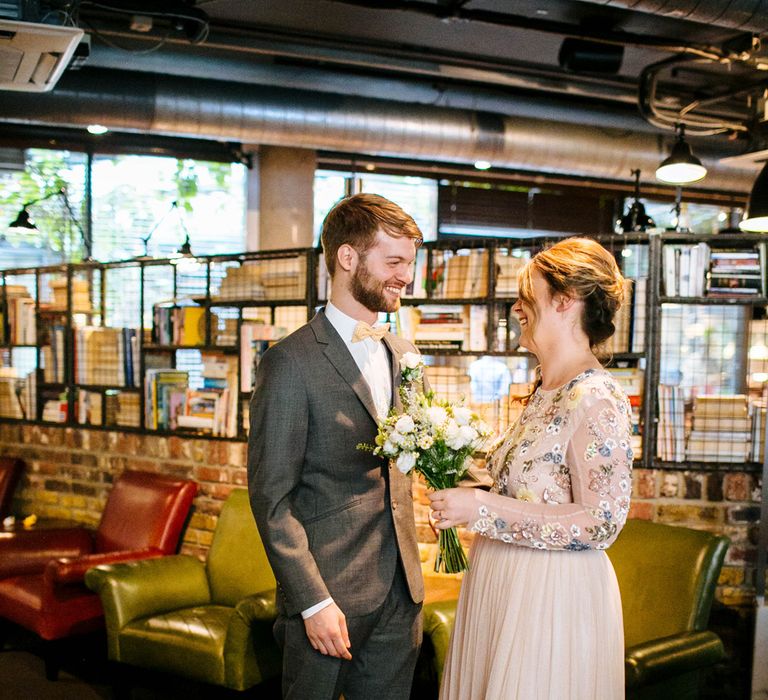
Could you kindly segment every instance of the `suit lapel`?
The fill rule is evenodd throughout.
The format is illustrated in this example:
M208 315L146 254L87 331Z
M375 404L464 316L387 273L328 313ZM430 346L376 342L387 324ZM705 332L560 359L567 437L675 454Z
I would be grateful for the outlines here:
M389 351L390 361L391 384L392 390L391 405L400 413L403 409L399 389L401 381L401 376L400 363L401 353L396 347L393 341L394 336L390 334L386 334L383 339Z
M325 345L324 354L342 377L351 387L375 423L378 423L377 413L369 387L347 347L323 312L319 312L311 322L316 337L318 342Z

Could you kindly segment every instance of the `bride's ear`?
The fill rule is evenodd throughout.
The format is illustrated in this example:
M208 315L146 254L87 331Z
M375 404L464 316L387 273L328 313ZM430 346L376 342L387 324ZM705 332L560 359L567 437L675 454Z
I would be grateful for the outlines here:
M569 310L573 307L577 300L575 298L562 293L559 293L554 296L553 300L555 304L556 311L560 312L564 312Z

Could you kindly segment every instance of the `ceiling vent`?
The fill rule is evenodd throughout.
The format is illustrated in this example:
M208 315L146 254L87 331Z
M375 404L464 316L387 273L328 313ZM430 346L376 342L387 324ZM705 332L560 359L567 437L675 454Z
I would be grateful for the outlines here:
M52 89L67 66L84 33L80 28L0 20L0 90L8 90L34 92L44 92Z

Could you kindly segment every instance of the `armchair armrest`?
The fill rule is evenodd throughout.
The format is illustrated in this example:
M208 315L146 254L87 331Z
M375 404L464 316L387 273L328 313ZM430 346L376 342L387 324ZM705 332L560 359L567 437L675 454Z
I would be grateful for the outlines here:
M0 579L12 576L42 573L49 561L62 557L77 557L93 552L93 534L85 528L60 528L0 533Z
M626 650L625 663L626 687L631 688L657 682L669 677L681 674L714 664L724 656L724 647L719 637L711 631L700 631L679 634L633 646Z
M85 582L88 587L99 594L104 609L107 628L110 637L132 621L141 618L185 607L208 604L210 600L210 592L204 564L194 557L187 555L172 555L158 558L99 566L88 570L85 575Z
M128 550L87 554L74 558L64 557L49 561L46 566L44 576L46 584L53 583L69 583L83 581L86 571L94 566L162 557L162 551L156 548L147 548L139 550Z
M276 594L276 588L271 590L254 594L240 600L235 607L234 613L230 619L225 640L224 653L225 658L231 660L229 667L235 669L240 668L249 648L255 646L256 657L254 661L261 659L260 663L265 663L264 651L259 648L268 640L267 644L274 646L272 634L272 624L277 617ZM253 656L254 650L249 652Z
M277 618L276 594L276 589L270 590L251 595L239 601L236 607L236 615L241 618L244 623L248 625L254 621L259 621L272 622Z
M457 602L456 600L444 600L426 604L423 608L423 629L424 635L429 637L434 651L434 666L439 681L441 683L445 660L449 646L451 633L454 626Z

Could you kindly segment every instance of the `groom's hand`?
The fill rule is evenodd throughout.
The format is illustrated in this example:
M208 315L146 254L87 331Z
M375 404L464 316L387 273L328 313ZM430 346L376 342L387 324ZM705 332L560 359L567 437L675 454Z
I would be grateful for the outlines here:
M308 618L304 620L306 632L311 645L316 650L323 654L348 660L352 658L349 650L351 646L348 633L345 616L334 602Z

